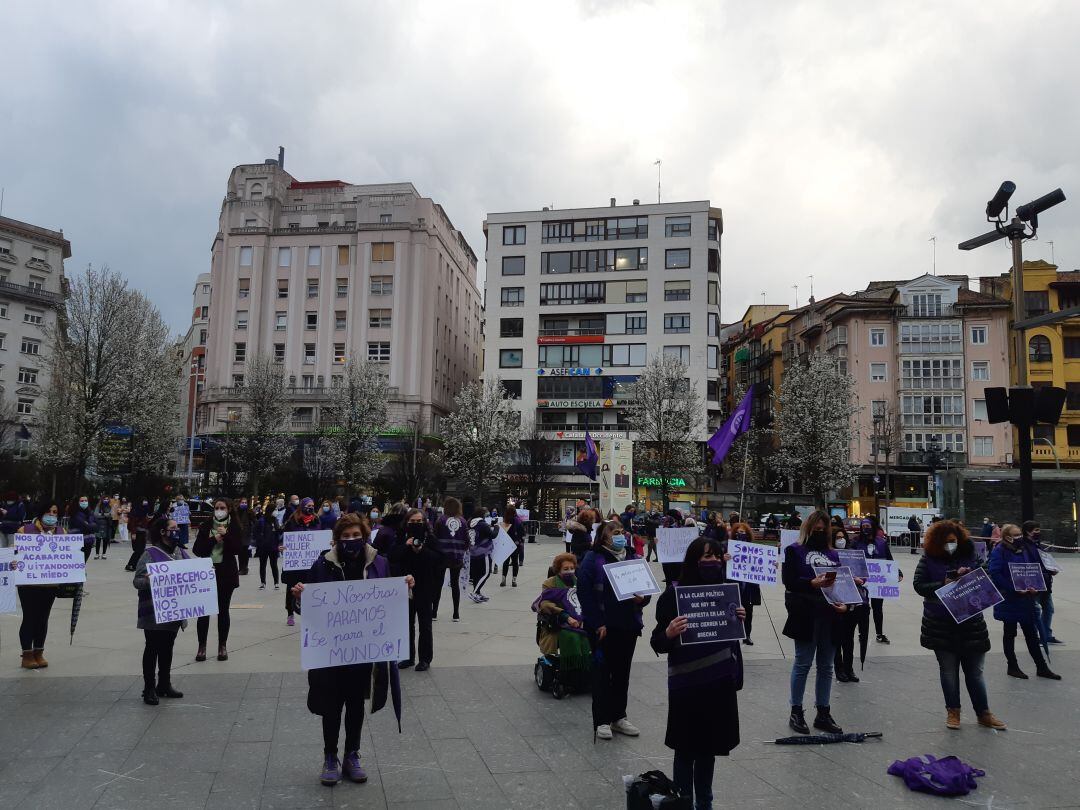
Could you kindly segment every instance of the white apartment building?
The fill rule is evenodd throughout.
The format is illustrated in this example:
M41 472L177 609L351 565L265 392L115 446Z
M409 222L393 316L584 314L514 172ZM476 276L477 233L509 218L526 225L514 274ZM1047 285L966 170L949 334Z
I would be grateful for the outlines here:
M485 376L498 376L518 402L525 425L534 419L546 438L557 443L563 482L578 487L585 479L574 474L573 465L587 429L596 438L627 435L626 412L619 402L648 359L664 351L685 361L708 409L697 436L703 442L719 421L720 239L723 230L721 210L703 201L618 206L613 198L608 207L493 213L486 218Z
M5 217L0 217L0 405L21 425L13 438L17 457L25 457L37 438L44 414L44 397L49 387L48 356L48 333L56 326L58 309L63 306L66 284L63 261L71 256L71 245L61 232L45 229Z
M328 388L338 382L348 360L365 357L386 365L386 393L395 425L418 419L421 431L438 432L438 419L452 408L453 397L462 385L480 376L481 314L475 254L439 204L419 194L411 183L359 185L336 180L300 182L283 169L283 154L276 160L237 166L231 172L211 253L211 298L204 389L199 399L198 430L202 433L221 432L230 412L240 411L246 363L259 354L284 365L294 409L291 428L299 434L316 430Z
M205 386L206 359L205 355L209 331L209 313L212 287L210 273L200 273L197 278L192 294L193 306L190 325L183 338L178 341L177 349L181 362L178 394L181 406L183 436L177 469L179 474L187 474L189 464L193 470L201 466L202 454L200 444L195 434L195 416L198 399Z

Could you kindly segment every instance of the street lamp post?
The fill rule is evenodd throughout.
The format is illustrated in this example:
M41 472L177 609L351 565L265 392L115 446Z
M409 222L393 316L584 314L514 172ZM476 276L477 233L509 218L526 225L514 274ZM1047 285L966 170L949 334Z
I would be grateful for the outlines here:
M189 377L190 396L189 417L190 422L187 473L187 477L189 484L193 475L193 467L194 441L196 432L197 402L197 391L199 372L198 363L194 361L190 364Z

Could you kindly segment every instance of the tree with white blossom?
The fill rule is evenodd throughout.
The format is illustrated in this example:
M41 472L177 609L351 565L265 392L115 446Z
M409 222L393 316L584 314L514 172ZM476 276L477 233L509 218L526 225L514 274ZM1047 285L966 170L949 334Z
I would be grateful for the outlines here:
M323 430L322 451L333 458L352 486L371 482L382 471L385 461L378 439L389 427L388 397L387 393L388 381L382 365L368 360L350 360L346 366L341 380L328 390L328 400L322 411Z
M517 452L519 435L520 415L513 407L511 397L498 378L474 381L464 386L455 397L454 411L441 421L445 445L442 458L446 475L460 480L476 498L476 503L481 504L486 494L501 482L511 455Z
M225 451L235 463L235 467L247 473L246 487L253 493L259 493L260 480L280 465L289 461L295 449L294 439L287 429L290 408L283 367L264 354L251 357L246 365L238 400L242 406L239 419L230 425L225 438L221 437ZM232 488L231 479L228 486Z

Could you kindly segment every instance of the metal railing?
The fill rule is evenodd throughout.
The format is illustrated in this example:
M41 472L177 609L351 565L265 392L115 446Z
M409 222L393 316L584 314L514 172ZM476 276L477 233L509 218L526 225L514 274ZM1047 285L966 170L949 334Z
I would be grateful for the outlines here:
M538 336L573 336L596 335L606 335L606 330L602 327L594 328L539 329Z
M959 314L952 304L944 304L924 311L917 312L913 307L909 306L902 310L901 317L905 319L924 319L947 318L955 317Z
M57 306L63 302L63 295L28 285L23 285L4 280L0 284L0 292L34 301Z

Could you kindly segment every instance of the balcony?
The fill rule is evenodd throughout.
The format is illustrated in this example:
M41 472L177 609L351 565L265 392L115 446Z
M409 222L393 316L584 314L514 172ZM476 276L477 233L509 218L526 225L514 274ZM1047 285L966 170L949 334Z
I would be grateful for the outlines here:
M752 369L759 370L766 367L772 363L774 352L767 350L751 358Z
M960 314L952 304L942 304L942 305L925 309L921 309L917 310L910 306L903 309L901 317L905 319L935 319L959 317Z
M904 451L899 454L899 463L901 467L919 467L926 468L927 455L926 451ZM942 451L937 454L942 469L963 466L967 464L967 454L960 452L946 452Z
M542 337L553 336L602 336L606 334L606 330L602 327L595 328L575 329L568 328L564 329L538 329L538 336Z
M0 294L51 306L59 306L63 301L62 295L36 287L18 284L7 281L0 281Z

